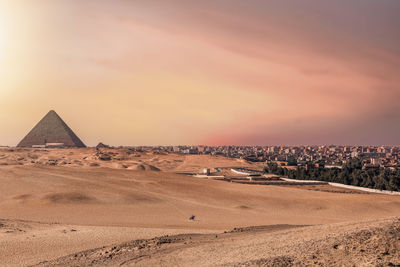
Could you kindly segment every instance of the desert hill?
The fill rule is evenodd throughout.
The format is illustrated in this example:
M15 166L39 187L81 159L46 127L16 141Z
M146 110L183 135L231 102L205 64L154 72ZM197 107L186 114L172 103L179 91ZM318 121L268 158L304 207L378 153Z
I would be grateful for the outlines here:
M37 266L52 266L56 265L75 266L103 266L107 265L120 266L173 266L178 263L184 266L313 266L398 266L400 262L400 220L396 219L372 221L358 223L345 223L317 226L298 226L280 225L265 227L256 227L235 229L232 231L218 234L184 235L166 236L150 239L138 240L113 246L100 248L69 255L49 262L43 262Z
M262 163L252 163L240 160L227 158L220 156L198 155L189 155L152 151L147 151L139 152L132 149L124 148L119 149L107 148L55 149L39 149L17 148L0 148L0 166L14 166L18 165L31 166L36 166L41 165L48 166L85 167L104 167L116 169L151 170L160 170L170 172L199 172L202 168L207 167L211 168L218 167L226 167L230 166L258 168L262 169Z
M1 177L0 201L1 217L5 219L16 219L71 224L128 226L147 227L209 229L226 229L242 226L289 223L294 224L314 224L331 223L352 220L359 220L400 215L400 198L391 196L372 194L338 194L305 190L293 187L263 186L244 185L211 180L205 180L169 172L125 170L93 167L81 169L77 168L46 166L3 166L0 171ZM197 216L198 221L190 222L186 219L193 214Z
M305 235L318 238L315 242L331 239L333 233L339 233L338 237L343 239L363 227L375 233L373 220L380 227L382 219L400 215L400 198L396 196L324 190L311 190L307 187L289 186L248 185L193 177L182 173L199 172L203 167L211 168L227 166L262 168L262 164L253 164L232 159L208 156L193 156L155 153L150 151L136 152L125 149L87 149L34 150L30 149L0 149L0 262L9 265L27 265L59 259L61 265L69 265L62 256L98 248L118 245L129 241L143 239L155 243L151 239L166 235L189 234L202 234L198 247L185 247L181 252L173 250L165 265L174 265L172 259L179 258L182 262L197 261L189 254L210 255L209 260L199 265L233 264L251 265L264 260L269 261L272 256L289 255L284 253L269 252L267 245L273 242L278 246L297 240L304 243L293 243L293 247L307 245ZM153 261L147 259L138 265L161 264L165 254L159 252L157 247ZM222 234L233 228L264 226L247 231ZM180 246L195 236L186 236L171 243ZM226 242L214 242L215 235L225 238ZM243 235L234 242L230 245L231 235ZM92 259L101 265L104 255ZM291 255L290 262L305 261ZM188 220L193 214L196 220ZM86 261L75 263L87 265ZM118 262L105 262L113 265Z

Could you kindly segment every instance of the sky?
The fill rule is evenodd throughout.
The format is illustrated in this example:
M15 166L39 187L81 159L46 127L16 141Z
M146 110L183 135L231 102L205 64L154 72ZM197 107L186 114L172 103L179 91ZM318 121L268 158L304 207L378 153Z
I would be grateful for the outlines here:
M330 1L308 0L204 0L200 1L184 0L84 0L40 0L30 1L0 0L0 145L16 145L50 109L54 109L87 145L95 145L99 142L115 145L299 145L303 144L372 145L400 145L400 0L342 0Z

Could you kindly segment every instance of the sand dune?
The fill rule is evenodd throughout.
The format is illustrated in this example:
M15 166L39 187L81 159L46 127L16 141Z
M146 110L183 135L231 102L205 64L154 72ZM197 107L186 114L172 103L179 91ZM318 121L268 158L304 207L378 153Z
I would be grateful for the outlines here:
M116 244L136 239L151 238L155 236L176 234L181 233L190 233L197 232L193 230L127 227L99 226L93 226L71 225L51 223L52 224L17 220L8 220L0 219L0 266L27 266L53 259L84 250ZM206 233L207 231L196 231L199 233Z
M127 168L131 170L146 171L160 171L160 169L152 165L144 164L137 164L139 165L134 165Z
M0 216L1 220L0 235L0 262L7 264L35 264L41 261L50 260L81 251L144 238L151 238L167 234L194 233L213 233L219 236L224 232L239 227L265 226L269 229L275 225L309 226L307 237L316 232L321 240L330 238L331 232L340 232L339 228L348 229L346 225L396 216L400 216L400 198L396 196L369 194L353 194L346 191L334 190L325 187L318 191L310 186L268 186L240 184L197 178L176 173L198 171L205 167L236 166L241 163L243 167L262 168L259 164L242 163L236 160L207 156L164 155L145 152L141 153L124 150L105 150L101 153L109 153L111 160L97 160L95 149L75 149L36 151L24 149L1 154L9 160L19 160L23 165L0 165ZM301 228L262 234L256 243L252 242L255 234L251 231L242 237L247 243L232 243L232 247L228 246L229 234L225 243L215 243L211 236L202 237L198 247L184 247L185 238L175 244L183 249L166 256L156 250L154 260L147 259L137 265L161 264L161 258L167 257L166 265L173 265L172 258L179 258L179 262L190 264L190 260L201 262L189 255L211 255L205 265L243 263L245 266L271 260L262 250L265 244L282 239L283 244L288 240L305 240ZM291 255L290 262L304 261ZM304 243L294 243L292 247L287 243L289 250ZM217 253L226 254L226 258L220 259ZM132 169L131 166L141 166L140 170ZM342 232L341 238L345 238L348 232ZM273 253L277 257L288 253ZM236 251L237 256L224 250ZM196 220L188 220L193 214ZM23 256L14 257L24 251ZM247 248L241 252L243 246Z
M95 203L96 199L93 197L88 196L87 194L75 192L67 192L65 193L53 193L45 195L42 199L43 200L51 204L84 204Z
M104 167L118 169L123 169L125 168L141 170L180 172L199 172L205 167L211 168L218 167L230 166L262 168L262 164L252 164L244 161L240 161L223 157L213 157L206 155L185 155L179 154L157 153L149 151L145 152L136 152L129 149L119 149L105 148L97 149L93 148L77 149L44 149L40 150L36 149L18 148L9 148L5 149L0 149L0 166L9 166L22 165L33 166L42 165L47 166L90 167Z
M3 166L0 171L2 184L0 198L1 217L5 218L64 223L68 224L109 225L144 227L173 227L199 229L227 229L239 226L291 223L296 224L315 224L339 222L349 220L358 220L400 215L400 198L396 197L371 194L345 194L313 191L290 187L245 185L208 180L203 180L188 176L162 172L149 172L100 168L76 168L45 166L36 167L28 166ZM186 220L193 213L200 220L193 223Z
M398 266L400 262L400 219L392 219L357 223L347 223L319 226L278 225L235 229L234 231L216 234L166 236L144 240L137 240L126 243L84 251L66 256L52 261L39 264L39 266L52 266L56 265L73 266L172 266L180 265L185 266L303 266Z

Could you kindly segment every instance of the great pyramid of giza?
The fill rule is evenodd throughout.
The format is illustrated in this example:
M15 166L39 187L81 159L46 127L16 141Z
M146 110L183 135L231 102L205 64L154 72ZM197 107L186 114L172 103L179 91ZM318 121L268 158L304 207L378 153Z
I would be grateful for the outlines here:
M51 110L28 134L18 145L18 147L30 147L44 145L51 143L56 143L61 144L65 147L86 147L85 145L68 126L60 117L54 110Z

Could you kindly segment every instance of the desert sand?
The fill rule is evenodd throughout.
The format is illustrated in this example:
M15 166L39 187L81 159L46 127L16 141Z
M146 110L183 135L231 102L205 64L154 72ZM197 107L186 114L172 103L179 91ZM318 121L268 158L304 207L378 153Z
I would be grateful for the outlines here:
M200 172L204 168L226 167L231 166L262 169L262 163L256 164L222 157L168 154L164 152L139 152L126 149L100 149L89 148L44 150L22 149L0 149L0 261L3 266L50 265L58 264L63 266L116 265L212 266L217 265L298 265L320 263L324 265L381 264L400 264L397 248L399 236L397 216L400 216L400 197L334 190L324 186L315 191L309 186L286 186L250 185L196 178L182 173ZM196 220L188 219L193 214Z

